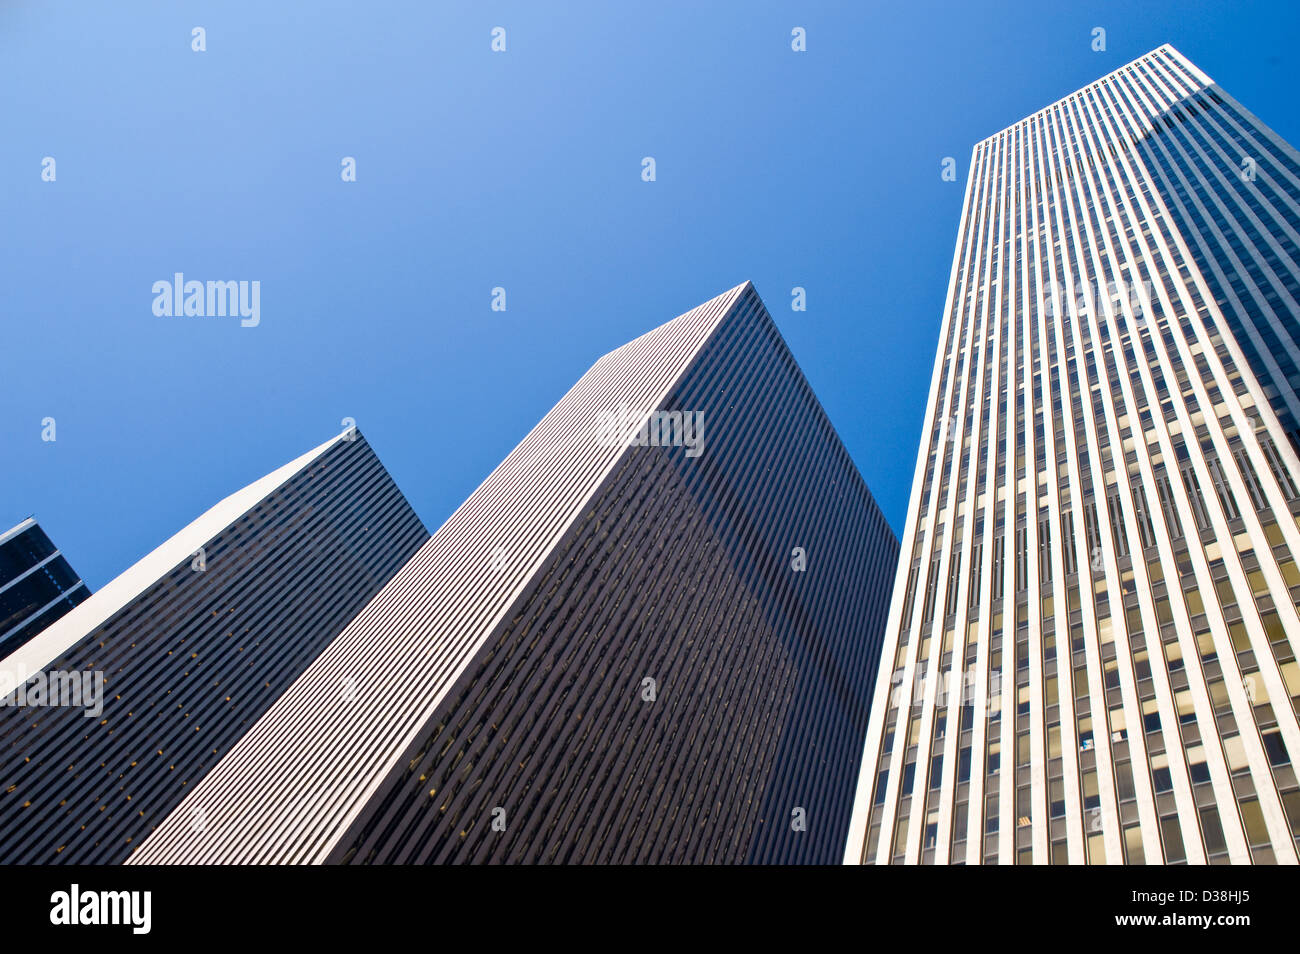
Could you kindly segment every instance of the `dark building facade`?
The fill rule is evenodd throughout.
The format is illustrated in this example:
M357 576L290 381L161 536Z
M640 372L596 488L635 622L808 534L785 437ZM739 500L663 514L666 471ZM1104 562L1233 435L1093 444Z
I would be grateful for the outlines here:
M0 662L7 689L22 683L27 705L12 691L0 711L0 776L8 787L0 796L0 860L12 863L121 863L427 539L428 533L363 437L353 428L219 503L55 624ZM77 705L31 703L38 683L50 688L84 674L101 688L96 700L84 689ZM196 814L187 822L200 831L206 822Z
M897 549L896 540L751 284L746 283L601 358L131 861L285 861L360 863L660 863L835 862L842 856ZM334 687L350 671L362 682L355 700L340 703ZM203 811L213 826L198 834L184 823L190 811Z
M12 652L87 598L91 592L49 537L34 519L28 518L0 536L0 655Z

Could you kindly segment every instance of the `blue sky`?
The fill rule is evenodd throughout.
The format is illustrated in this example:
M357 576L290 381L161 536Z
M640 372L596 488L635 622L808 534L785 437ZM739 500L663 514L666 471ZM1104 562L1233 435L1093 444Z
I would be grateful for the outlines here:
M1293 45L1300 29L1297 3L751 3L216 3L32 3L0 5L0 262L4 262L3 373L0 377L0 530L33 513L95 589L221 498L329 437L353 416L430 529L435 529L600 354L746 279L753 280L896 532L903 526L969 156L973 143L1164 42L1171 42L1288 140L1300 142ZM155 317L152 284L181 271L190 279L260 281L261 320ZM959 182L940 181L942 157L958 159ZM807 288L808 311L791 312L790 289ZM356 157L357 182L340 180L342 157ZM656 158L657 182L641 181L641 157ZM807 29L807 53L790 50L793 27ZM492 287L506 288L507 311L490 310ZM1092 27L1107 29L1107 51L1090 49ZM506 28L506 52L490 51L494 26ZM56 418L57 441L41 441L42 418ZM191 50L193 27L206 29L206 52ZM45 156L55 158L56 181L41 181Z

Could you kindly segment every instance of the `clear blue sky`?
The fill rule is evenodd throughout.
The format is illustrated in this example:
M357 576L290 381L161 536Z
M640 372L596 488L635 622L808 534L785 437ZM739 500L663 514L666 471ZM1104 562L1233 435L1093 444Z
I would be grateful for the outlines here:
M758 3L253 3L14 3L0 4L0 260L3 264L3 371L0 376L0 530L32 512L96 589L220 498L329 437L353 416L430 529L435 529L600 354L747 278L754 281L896 532L902 528L972 143L1164 42L1171 42L1291 142L1300 142L1296 2ZM179 271L194 279L261 281L261 325L243 329L236 318L155 318L152 284ZM940 181L942 157L958 158L959 182ZM357 158L357 183L340 181L341 157ZM790 311L792 286L808 289L808 311ZM807 53L790 51L792 27L807 28ZM1092 27L1107 28L1107 52L1090 50ZM492 27L506 27L506 53L490 51ZM641 181L641 157L657 159L657 182ZM492 287L506 287L508 311L490 310ZM56 418L57 442L41 441L41 418ZM205 27L207 52L191 51L192 27ZM43 157L56 158L56 182L41 181Z

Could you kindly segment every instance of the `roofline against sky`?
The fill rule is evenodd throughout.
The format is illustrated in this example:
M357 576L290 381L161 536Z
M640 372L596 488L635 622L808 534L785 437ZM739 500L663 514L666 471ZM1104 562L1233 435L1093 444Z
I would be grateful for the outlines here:
M349 429L221 500L70 611L0 661L0 675L9 674L11 687L55 662L73 645L107 621L179 565L191 559L199 549L346 436Z
M1165 53L1174 56L1196 76L1204 86L1214 85L1214 81L1188 58L1169 43L1165 43L1143 54L1090 82L1068 94L1013 122L976 143L974 149L986 144L1025 122L1038 117L1078 96L1085 91L1111 78L1157 53Z

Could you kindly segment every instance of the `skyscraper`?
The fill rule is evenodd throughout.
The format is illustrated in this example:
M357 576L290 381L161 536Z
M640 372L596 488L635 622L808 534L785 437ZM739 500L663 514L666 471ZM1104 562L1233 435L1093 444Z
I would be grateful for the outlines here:
M845 861L876 863L1296 863L1300 792L1292 758L1300 749L1300 643L1296 452L1300 156L1177 51L1163 46L979 143L974 148L858 792Z
M754 289L747 282L609 353L593 366L130 860L138 862L699 862L838 861L842 851L898 544ZM187 822L196 811L210 822L200 833Z
M349 430L223 500L53 624L0 661L0 775L7 787L0 795L0 862L120 863L167 814L427 539L428 533L358 430ZM187 823L202 828L205 820L196 814Z
M36 521L29 517L0 536L0 654L8 654L58 619L89 596L89 589L71 567L67 560Z

